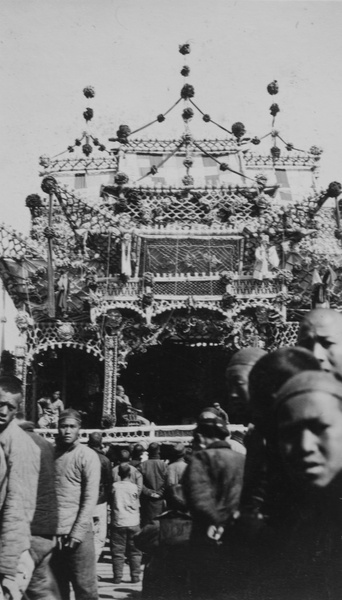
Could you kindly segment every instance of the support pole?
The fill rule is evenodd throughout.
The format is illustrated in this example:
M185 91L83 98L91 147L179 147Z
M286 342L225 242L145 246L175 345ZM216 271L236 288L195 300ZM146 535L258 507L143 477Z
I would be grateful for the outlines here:
M48 235L48 259L47 263L48 285L48 300L47 302L48 316L54 318L55 316L55 300L54 281L53 258L53 245L52 236ZM49 194L49 207L48 224L49 230L52 226L53 208L53 194L51 191Z

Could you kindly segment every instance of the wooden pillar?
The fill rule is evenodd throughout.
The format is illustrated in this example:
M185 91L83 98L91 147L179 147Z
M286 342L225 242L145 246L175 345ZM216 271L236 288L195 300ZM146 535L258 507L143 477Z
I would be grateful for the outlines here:
M103 414L109 414L114 417L116 423L116 390L118 370L118 334L114 335L107 335L105 338L105 380L104 391Z

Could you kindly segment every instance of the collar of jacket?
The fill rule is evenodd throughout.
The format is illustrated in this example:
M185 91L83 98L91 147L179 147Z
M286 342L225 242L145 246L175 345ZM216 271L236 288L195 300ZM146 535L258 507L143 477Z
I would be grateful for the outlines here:
M215 441L208 445L206 449L219 448L224 448L231 449L231 447L229 443L227 441L223 440L217 440L219 441Z

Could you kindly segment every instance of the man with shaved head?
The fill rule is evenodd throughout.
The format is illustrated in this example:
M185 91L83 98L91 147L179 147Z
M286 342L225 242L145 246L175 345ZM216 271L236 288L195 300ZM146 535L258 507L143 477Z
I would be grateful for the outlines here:
M332 309L317 308L312 310L304 317L300 326L298 337L298 345L306 348L312 351L316 358L320 361L322 370L342 376L342 314Z

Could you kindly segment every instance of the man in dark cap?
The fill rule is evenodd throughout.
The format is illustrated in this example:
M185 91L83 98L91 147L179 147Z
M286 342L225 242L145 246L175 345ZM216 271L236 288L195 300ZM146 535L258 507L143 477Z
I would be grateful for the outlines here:
M58 435L56 441L55 468L58 521L57 533L59 549L56 556L56 572L63 599L69 600L70 588L70 582L73 587L76 600L97 600L98 596L93 526L93 514L98 498L100 479L100 461L95 452L80 442L78 438L81 425L81 416L77 410L68 409L59 414L58 429Z
M100 461L101 467L101 474L99 491L99 495L96 507L93 514L95 552L97 562L100 557L104 547L107 535L107 509L111 496L112 476L111 463L102 450L102 432L95 431L89 434L88 447L95 451Z
M234 422L246 425L249 423L248 406L249 395L248 392L248 380L249 374L253 366L266 352L260 348L256 347L246 347L235 353L231 359L226 370L226 379L228 390L229 413Z
M298 345L306 348L312 351L316 358L320 361L322 370L335 373L342 377L342 314L332 309L317 308L309 312L303 319L301 323L298 335Z
M194 599L220 598L229 585L229 572L231 568L229 552L229 527L232 523L238 507L242 486L244 463L244 456L232 450L226 438L230 435L226 423L217 415L217 411L209 406L200 415L195 433L199 450L194 452L183 477L183 484L188 507L193 518L193 527L190 544L190 559L191 585Z

